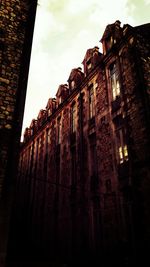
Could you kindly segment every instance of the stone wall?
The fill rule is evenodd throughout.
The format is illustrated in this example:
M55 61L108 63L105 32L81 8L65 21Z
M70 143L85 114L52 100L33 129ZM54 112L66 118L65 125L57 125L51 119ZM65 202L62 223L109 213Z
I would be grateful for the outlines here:
M0 236L4 236L0 240L0 260L5 258L7 239L11 209L12 197L13 199L18 157L18 153L20 138L26 91L31 48L35 14L37 1L33 1L25 0L27 1L15 0L11 1L5 0L0 0L0 63L1 67L0 71L0 160L0 215L1 219L0 224Z

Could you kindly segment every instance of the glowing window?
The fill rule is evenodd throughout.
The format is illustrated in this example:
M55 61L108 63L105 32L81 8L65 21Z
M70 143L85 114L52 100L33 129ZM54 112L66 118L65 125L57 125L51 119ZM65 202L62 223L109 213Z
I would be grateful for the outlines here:
M110 81L112 93L112 97L114 101L118 95L119 97L120 93L120 87L119 76L118 71L116 67L116 64L115 63L111 65L110 70Z
M121 164L126 161L128 161L129 157L128 159L128 150L127 145L125 139L125 133L123 128L119 128L121 129L117 130L117 154L118 162Z

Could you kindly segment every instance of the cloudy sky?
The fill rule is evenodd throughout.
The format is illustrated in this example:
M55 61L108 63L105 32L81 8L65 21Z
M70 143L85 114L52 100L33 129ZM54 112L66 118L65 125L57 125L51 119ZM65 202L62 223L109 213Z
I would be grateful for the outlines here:
M33 42L28 85L25 109L23 126L23 130L30 125L31 120L37 117L39 110L45 108L49 97L54 97L60 84L66 83L72 68L81 67L81 63L85 55L87 49L97 46L101 47L100 40L107 24L113 23L117 20L121 21L122 25L127 23L134 26L150 22L150 0L39 0L37 11Z

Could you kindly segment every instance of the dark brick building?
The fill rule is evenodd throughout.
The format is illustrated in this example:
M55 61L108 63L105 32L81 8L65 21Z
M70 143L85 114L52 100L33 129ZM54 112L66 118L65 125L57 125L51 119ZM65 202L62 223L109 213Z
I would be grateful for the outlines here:
M150 24L133 27L127 24L122 27L117 20L115 23L107 26L101 40L103 47L103 54L99 53L98 46L87 50L83 63L83 71L79 68L73 69L66 84L60 85L55 98L50 98L45 109L40 111L36 120L32 120L30 127L25 130L23 143L21 147L17 190L16 213L16 220L15 225L17 229L21 225L22 229L16 241L19 245L23 239L25 246L22 250L30 257L44 261L54 261L68 264L73 263L78 266L97 266L121 266L135 266L136 262L140 262L142 267L147 258L150 247L150 173L149 169L150 159L149 133L150 117L149 103L150 87Z
M17 164L19 157L19 148L23 114L26 91L29 64L35 15L37 2L36 0L0 0L0 266L4 266L8 244L10 225L10 221L12 210L12 204L14 196L15 185Z

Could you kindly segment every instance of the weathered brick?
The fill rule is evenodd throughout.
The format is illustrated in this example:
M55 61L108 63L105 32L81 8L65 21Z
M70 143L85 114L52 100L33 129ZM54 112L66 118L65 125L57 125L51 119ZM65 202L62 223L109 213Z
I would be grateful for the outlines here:
M0 119L5 119L5 115L0 113Z
M0 82L1 82L5 84L9 84L10 81L7 79L0 77Z
M6 124L5 127L7 129L11 129L13 127L9 124Z

